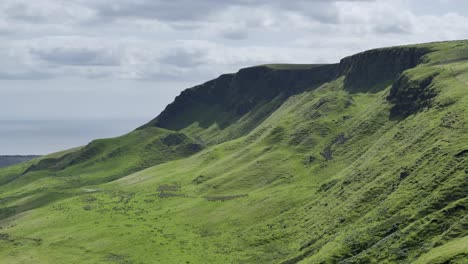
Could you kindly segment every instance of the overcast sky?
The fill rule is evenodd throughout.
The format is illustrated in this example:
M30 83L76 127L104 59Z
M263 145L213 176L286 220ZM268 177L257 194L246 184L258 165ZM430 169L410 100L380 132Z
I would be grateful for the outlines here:
M183 89L216 77L222 73L236 71L240 68L262 63L333 63L345 56L371 48L412 43L468 38L468 0L379 0L373 1L277 0L75 0L0 0L0 136L0 154L27 153L44 153L85 143L93 137L119 135L153 118ZM58 135L52 136L47 140L34 140L33 132L22 137L37 144L26 143L18 137L18 131L10 127L12 120L36 124L46 120L74 120L94 122L97 118L106 132L90 132L86 128L74 127L68 141L66 131L60 140L61 144L51 144ZM71 130L70 123L64 124L64 131ZM81 135L77 141L76 133Z

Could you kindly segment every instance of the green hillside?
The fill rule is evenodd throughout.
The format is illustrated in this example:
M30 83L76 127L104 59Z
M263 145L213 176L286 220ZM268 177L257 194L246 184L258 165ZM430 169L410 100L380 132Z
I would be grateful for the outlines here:
M339 64L321 65L263 65L240 70L184 91L154 120L122 137L94 141L83 147L54 154L0 170L0 263L341 263L422 263L443 264L468 263L468 57L468 41L453 41L372 50L345 58Z

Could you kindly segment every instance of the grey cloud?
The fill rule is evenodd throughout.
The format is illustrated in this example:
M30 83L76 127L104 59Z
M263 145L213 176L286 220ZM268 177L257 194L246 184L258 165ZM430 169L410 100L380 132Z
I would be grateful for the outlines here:
M208 0L197 1L187 0L149 0L127 1L101 1L88 2L96 11L97 18L106 20L124 18L132 18L153 19L171 22L186 21L199 21L206 20L214 13L234 7L259 8L275 8L279 10L284 10L301 13L306 16L318 21L326 23L334 23L338 22L337 13L333 5L335 2L368 2L374 0L299 0L286 2L279 0L236 0L230 1Z
M389 34L407 34L411 33L411 29L407 26L399 24L392 24L388 25L375 25L373 28L376 33Z
M39 1L17 0L2 0L0 7L0 11L4 17L14 22L22 22L34 24L67 23L73 21L77 21L88 18L93 11L85 5L73 3L72 1L43 0Z
M194 50L180 49L180 48L171 51L166 55L161 58L160 63L172 65L184 68L195 67L205 62L204 58L206 54L206 52L202 50Z
M24 72L0 72L0 80L39 80L48 79L54 77L50 74L45 72L35 71L26 71Z
M192 68L185 68L171 65L167 64L148 64L150 65L145 65L139 68L133 69L131 73L124 78L126 79L135 80L147 82L165 82L170 83L187 82L191 82L195 83L211 78L211 74L207 73L210 72L196 67Z
M58 47L51 49L31 49L31 54L40 59L47 62L55 64L67 65L76 66L115 66L120 64L119 58L110 52L104 50L98 49L94 50L87 48L74 48Z
M16 33L13 29L6 27L2 27L4 26L0 25L0 37L4 38L7 37L14 35Z
M314 21L317 21L323 23L330 24L334 24L339 23L339 12L334 3L338 1L299 1L291 3L284 2L280 2L280 6L286 10L299 13L308 18Z
M27 0L2 0L0 7L0 32L13 28L23 34L3 35L0 47L3 59L0 63L0 67L12 71L0 75L2 79L43 78L66 76L77 76L81 78L116 78L146 80L194 79L223 71L234 71L238 68L257 63L288 62L314 62L319 55L323 61L330 62L336 61L338 56L373 47L418 41L433 40L439 36L463 36L464 28L456 25L466 17L453 16L450 20L440 17L436 31L433 24L424 22L434 20L430 17L418 17L413 10L409 10L405 0L385 1L333 1L235 0L231 1L209 0L192 1L186 0L122 0L118 1L104 0L72 0L65 2L61 0L40 0L43 5ZM79 18L81 23L74 23L74 18ZM385 38L385 34L392 34L392 38ZM84 21L94 16L94 21ZM321 51L312 52L310 47Z
M123 1L110 3L106 1L102 1L94 5L98 16L105 18L111 18L127 17L153 19L157 19L171 21L188 21L197 19L202 17L216 9L224 5L222 1L208 0L195 2L186 0L176 0L172 1L158 0L153 1L149 0L141 1Z
M201 76L202 77L209 77L205 74L201 75L202 76L193 74L193 72L187 73L181 73L177 71L172 72L168 71L164 72L148 71L144 71L139 74L135 79L139 81L150 82L172 82L185 81L183 82L189 81L198 82Z
M13 19L22 20L34 23L39 22L46 21L47 17L44 16L37 12L30 12L30 9L28 5L24 3L17 3L17 4L9 6L6 8L5 12L8 16L8 17Z
M248 33L247 30L243 29L225 29L221 34L224 38L232 40L240 40L245 39L248 37Z

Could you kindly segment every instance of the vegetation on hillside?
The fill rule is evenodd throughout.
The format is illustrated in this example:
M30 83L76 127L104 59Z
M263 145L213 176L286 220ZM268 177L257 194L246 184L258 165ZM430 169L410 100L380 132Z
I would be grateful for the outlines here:
M338 65L265 65L241 70L185 91L158 118L123 137L94 141L85 147L55 154L0 170L0 262L11 263L286 263L466 263L468 259L468 49L468 41L455 41L379 49L346 58Z

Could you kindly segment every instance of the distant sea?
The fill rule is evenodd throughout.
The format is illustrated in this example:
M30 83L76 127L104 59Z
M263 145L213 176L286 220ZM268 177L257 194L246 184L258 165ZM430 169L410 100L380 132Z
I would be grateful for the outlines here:
M88 144L92 139L114 137L127 133L150 120L127 120L105 119L97 119L93 120L0 120L0 155L42 155Z

